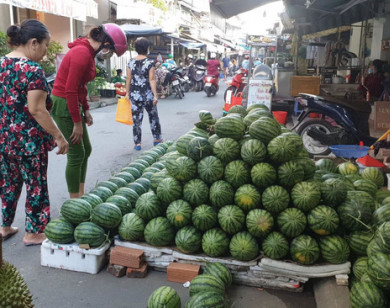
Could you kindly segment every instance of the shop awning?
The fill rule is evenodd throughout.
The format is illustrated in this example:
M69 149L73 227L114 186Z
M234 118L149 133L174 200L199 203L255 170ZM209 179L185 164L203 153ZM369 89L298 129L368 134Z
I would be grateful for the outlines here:
M229 48L233 49L237 49L236 45L229 41L225 39L219 37L215 37L215 39L219 41L224 45Z
M200 43L190 42L179 42L180 45L188 49L198 49L203 47L207 44Z
M133 38L145 36L149 36L160 35L164 34L163 30L160 28L158 28L146 25L125 24L120 26L124 31L127 37L129 38Z
M220 12L225 18L229 18L248 11L266 4L278 1L279 0L244 0L246 1L240 0L210 0L210 5Z

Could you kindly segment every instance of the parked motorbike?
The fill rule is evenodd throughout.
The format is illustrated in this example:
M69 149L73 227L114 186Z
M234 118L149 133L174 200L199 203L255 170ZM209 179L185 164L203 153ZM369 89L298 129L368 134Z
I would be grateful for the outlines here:
M242 92L244 88L247 84L248 80L246 77L248 76L248 70L242 68L238 70L236 74L231 81L227 81L226 83L228 86L224 94L224 101L226 101L226 98L228 91L232 91L232 96L236 96L238 92Z
M365 101L354 101L339 99L332 97L325 98L309 94L301 94L296 100L304 108L301 112L296 123L292 129L296 129L297 133L302 136L304 146L310 155L326 155L330 153L329 146L340 144L360 144L361 141L366 145L372 145L376 139L369 136L369 126L368 122L371 111L370 105ZM308 118L309 114L319 114L319 118Z
M205 78L207 68L204 66L200 65L196 65L195 68L195 73L194 77L195 85L195 91L202 91L204 88L204 76Z
M209 97L216 94L219 88L219 78L216 77L211 75L206 75L204 78L204 84L205 82L204 89L205 93L206 91L207 97Z
M184 96L183 84L182 71L180 67L179 68L175 68L169 69L167 70L169 71L166 76L163 85L165 86L169 85L172 89L172 92L175 93L175 97L182 99Z
M47 82L49 90L50 90L50 94L51 93L53 88L55 79L56 77L56 73L51 74L50 76L46 77Z
M189 92L193 85L190 79L189 74L189 67L183 67L180 73L180 74L182 78L182 85L184 92Z

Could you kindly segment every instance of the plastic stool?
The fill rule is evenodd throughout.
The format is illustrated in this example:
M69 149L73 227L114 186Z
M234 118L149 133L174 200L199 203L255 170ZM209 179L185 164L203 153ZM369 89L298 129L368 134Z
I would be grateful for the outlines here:
M301 113L302 113L303 110L300 110L299 107L300 105L298 100L296 99L295 98L294 109L294 115L297 116Z

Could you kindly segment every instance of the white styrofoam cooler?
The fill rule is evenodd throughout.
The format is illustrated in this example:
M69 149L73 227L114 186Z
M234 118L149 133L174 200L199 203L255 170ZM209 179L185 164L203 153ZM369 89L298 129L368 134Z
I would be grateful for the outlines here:
M80 248L77 243L69 244L56 244L46 239L42 244L41 249L41 265L55 268L88 273L93 274L97 274L107 261L107 251L111 244L107 243L97 248L88 250Z

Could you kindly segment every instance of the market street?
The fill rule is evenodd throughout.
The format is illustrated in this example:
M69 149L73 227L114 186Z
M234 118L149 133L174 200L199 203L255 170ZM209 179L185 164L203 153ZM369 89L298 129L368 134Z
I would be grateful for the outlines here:
M40 246L34 247L24 247L22 240L24 233L24 211L25 189L20 199L14 226L19 228L19 234L4 243L4 257L18 268L24 277L33 295L36 308L95 307L126 307L139 308L146 307L146 303L149 296L155 289L162 285L169 285L176 289L182 300L182 308L188 299L188 289L183 287L179 283L166 282L166 274L150 270L147 278L143 279L116 278L107 273L104 268L98 275L93 275L49 268L40 266ZM116 105L93 110L94 125L88 128L93 149L89 162L86 186L86 193L90 190L99 182L105 180L135 159L140 153L133 150L132 133L131 127L115 122ZM170 140L176 139L193 127L193 123L198 121L198 110L205 109L211 111L215 117L221 116L223 104L223 94L226 87L222 86L215 97L207 98L204 92L193 92L187 93L184 99L180 100L171 96L167 99L159 101L159 112L164 140ZM229 298L234 307L259 308L272 307L279 308L290 307L311 308L316 306L310 284L306 284L306 289L304 293L296 293L268 290L238 286L233 286L229 292ZM66 156L56 156L54 151L49 154L49 188L52 210L52 218L58 218L61 205L68 197L64 175ZM143 150L152 147L152 139L147 115L143 123Z

